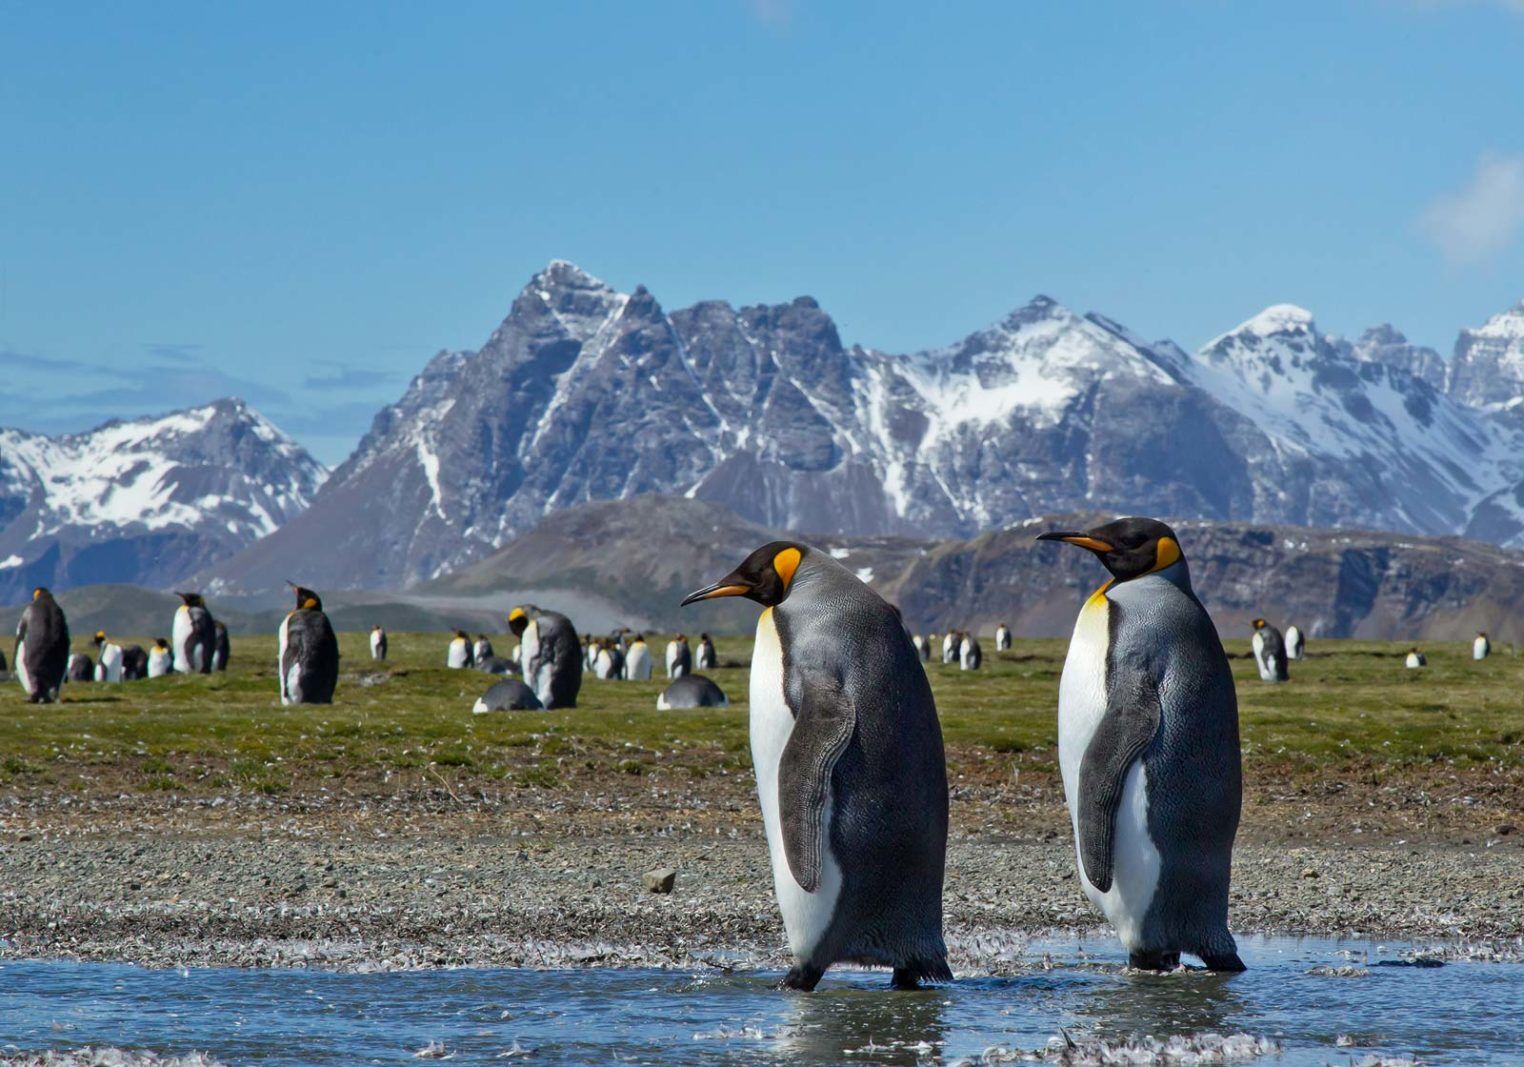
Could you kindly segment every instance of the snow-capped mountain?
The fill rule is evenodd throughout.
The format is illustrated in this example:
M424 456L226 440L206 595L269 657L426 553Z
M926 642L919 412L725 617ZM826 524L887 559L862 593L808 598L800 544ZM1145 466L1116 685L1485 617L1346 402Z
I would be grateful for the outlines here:
M188 575L275 531L307 506L327 474L307 452L240 400L229 399L159 417L110 422L87 433L52 436L0 429L0 603L24 599L34 585L65 587L95 582L129 582L159 587Z
M1515 409L1524 398L1524 300L1519 305L1491 317L1482 327L1462 331L1457 341L1450 369L1449 390L1462 403L1494 410Z
M738 309L715 300L667 313L644 287L622 294L571 264L557 261L532 278L481 350L439 354L387 410L302 516L212 571L220 589L254 591L272 587L294 568L328 588L393 586L428 579L483 556L556 510L582 502L669 491L716 502L767 527L822 533L957 536L1061 510L1084 509L1312 525L1362 525L1425 533L1460 533L1484 512L1499 530L1524 516L1511 494L1524 480L1520 434L1507 421L1446 394L1427 355L1388 327L1352 343L1320 334L1309 312L1274 306L1190 355L1170 342L1147 342L1100 314L1081 315L1044 296L953 345L903 357L843 344L831 319L812 299Z

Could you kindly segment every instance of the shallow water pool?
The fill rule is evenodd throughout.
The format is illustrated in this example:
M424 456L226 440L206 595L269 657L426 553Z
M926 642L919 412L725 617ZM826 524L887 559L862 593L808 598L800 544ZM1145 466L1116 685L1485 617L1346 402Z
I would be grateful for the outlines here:
M1107 941L1033 941L1022 958L1031 962L1012 977L965 977L949 987L918 993L888 992L886 973L835 969L814 995L780 993L772 972L471 969L359 974L282 970L150 970L124 965L25 960L0 964L0 1053L108 1046L170 1055L200 1050L227 1064L414 1063L438 1058L458 1064L709 1063L944 1063L1038 1049L1067 1034L1084 1053L1096 1042L1151 1036L1247 1035L1274 1040L1281 1048L1257 1062L1292 1064L1351 1063L1375 1054L1448 1063L1493 1063L1519 1056L1524 994L1524 963L1455 962L1414 965L1409 944L1314 939L1244 939L1240 949L1251 970L1229 978L1197 972L1156 976L1124 972L1121 950ZM1319 968L1363 970L1359 977L1317 973Z

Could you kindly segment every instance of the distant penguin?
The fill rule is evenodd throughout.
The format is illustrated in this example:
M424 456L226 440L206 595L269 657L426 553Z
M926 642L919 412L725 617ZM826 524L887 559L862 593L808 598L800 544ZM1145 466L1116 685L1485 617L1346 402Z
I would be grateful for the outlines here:
M948 818L948 785L940 725L928 678L895 612L880 596L829 555L797 542L778 541L754 551L731 575L686 597L683 604L719 597L745 596L765 607L759 618L750 673L750 740L778 901L795 964L781 984L791 989L812 990L828 967L842 961L893 967L895 987L914 988L921 980L950 981L942 929L942 898Z
M701 633L698 645L694 655L694 665L696 670L712 670L718 668L718 661L715 647L709 633Z
M1284 640L1279 630L1262 618L1253 620L1254 633L1251 641L1252 651L1262 681L1276 683L1289 681L1287 652Z
M19 620L13 658L16 677L31 703L52 703L57 701L69 664L70 635L64 613L48 589L38 586Z
M283 619L279 632L279 667L281 704L332 704L339 673L339 650L336 637L322 606L321 599L314 591L291 583L296 599L296 608Z
M476 670L489 674L506 675L516 673L516 666L506 658L493 655L477 659L474 665Z
M959 658L960 668L965 671L979 670L982 665L982 650L976 637L971 634L963 634L959 650Z
M1300 661L1304 658L1305 650L1305 638L1299 627L1293 624L1288 627L1285 634L1285 642L1288 659L1292 661Z
M705 707L724 707L729 705L728 698L718 685L706 676L698 674L686 674L672 681L657 698L656 705L657 710L666 710Z
M1427 665L1427 660L1425 654L1415 647L1410 649L1406 656L1405 663L1406 668L1411 669L1425 668Z
M158 638L149 652L147 660L147 678L157 678L172 673L174 669L172 652L168 640L163 638Z
M454 669L462 669L471 667L474 661L472 644L466 634L457 628L448 646L447 655L447 667Z
M217 620L214 624L214 642L212 660L212 669L217 672L223 672L227 671L230 655L230 644L228 632L224 623Z
M1007 651L1011 649L1012 645L1011 632L1007 625L1002 622L997 627L995 633L995 646L997 651Z
M77 652L70 655L66 671L66 681L76 683L93 682L95 678L95 665L89 653Z
M1491 647L1488 635L1484 632L1479 632L1473 642L1472 649L1473 660L1484 660L1490 655Z
M636 635L629 645L625 657L624 678L628 680L647 681L651 679L653 671L653 660L643 635Z
M473 661L479 661L496 655L489 639L483 634L479 634L473 647Z
M912 635L912 643L918 656L922 661L926 660L928 655L927 646L927 641L923 635L918 633Z
M667 645L665 660L666 671L668 679L675 679L691 672L693 668L691 651L685 635L680 633Z
M371 654L373 661L386 661L388 653L388 639L385 629L377 623L372 629L369 640Z
M139 645L133 644L121 648L121 676L124 681L132 681L141 680L148 677L148 653Z
M594 675L601 680L621 680L624 675L624 655L614 640L605 640L599 643L599 648L595 661Z
M951 630L943 637L942 648L942 664L948 664L957 662L961 645L961 632Z
M575 707L582 680L578 634L567 616L530 605L522 605L513 609L508 616L510 630L520 641L520 662L524 681L532 687L544 706L550 709Z
M177 592L183 603L176 610L171 633L175 672L211 674L215 637L214 621L200 594Z
M521 669L522 665L522 652L520 643L515 643L509 652L507 658L514 664L516 669Z
M581 641L581 651L583 668L584 672L594 672L596 664L596 659L599 649L598 645L591 636L584 636Z
M92 640L97 649L97 661L95 667L95 680L104 683L120 683L124 677L124 652L121 646L109 641L104 631L97 631Z
M543 705L533 690L520 679L505 679L494 684L475 703L472 709L473 714L481 714L498 711L519 710L542 710Z
M1038 538L1066 542L1093 552L1112 575L1082 606L1069 647L1059 689L1059 763L1074 831L1082 889L1116 929L1134 967L1167 970L1177 966L1182 951L1199 956L1211 971L1243 970L1227 923L1232 851L1241 808L1242 782L1236 695L1231 669L1212 621L1192 590L1187 563L1172 529L1152 519L1126 518L1083 532L1051 532Z

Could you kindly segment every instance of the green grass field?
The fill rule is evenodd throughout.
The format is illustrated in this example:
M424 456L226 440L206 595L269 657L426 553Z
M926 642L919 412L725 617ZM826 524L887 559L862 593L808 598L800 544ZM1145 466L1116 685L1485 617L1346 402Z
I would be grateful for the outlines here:
M717 770L748 767L745 668L750 638L720 639L721 669L710 673L732 698L728 709L658 712L654 702L664 683L585 681L577 710L471 715L470 706L492 681L484 674L443 668L447 637L439 634L391 634L391 660L373 665L362 633L340 635L343 671L335 705L283 708L278 704L274 638L234 638L232 671L222 676L177 676L120 685L70 684L60 705L30 706L14 680L0 687L0 783L9 788L213 794L239 792L272 794L346 786L383 788L399 774L555 788L587 775L672 773L701 778ZM1239 691L1245 753L1250 765L1307 768L1434 763L1517 767L1524 758L1524 659L1505 647L1481 664L1470 660L1469 645L1425 645L1430 666L1419 672L1403 668L1404 644L1345 641L1313 641L1309 660L1292 664L1292 682L1278 687L1258 682L1245 640L1228 643ZM1051 770L1056 739L1055 706L1064 640L1020 641L1014 653L988 654L983 672L968 673L936 663L929 667L955 771L960 762L989 764L991 753L1019 755L1023 766ZM650 641L659 663L666 642ZM513 642L504 636L496 642L503 653Z

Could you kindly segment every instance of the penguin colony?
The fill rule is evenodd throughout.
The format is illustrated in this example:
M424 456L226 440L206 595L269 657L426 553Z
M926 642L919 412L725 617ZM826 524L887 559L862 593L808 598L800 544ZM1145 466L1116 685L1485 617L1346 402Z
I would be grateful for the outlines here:
M810 991L834 963L889 966L896 989L950 980L941 916L948 817L948 788L939 719L924 667L939 647L943 663L978 671L983 655L975 633L909 634L895 609L836 560L800 542L776 541L753 552L732 572L681 602L740 596L760 605L750 679L750 742L777 898L794 963L781 986ZM1217 630L1194 593L1184 553L1172 529L1152 519L1127 518L1086 530L1038 536L1088 550L1110 575L1080 609L1058 689L1059 762L1082 890L1115 929L1135 968L1169 971L1192 954L1214 972L1243 970L1227 920L1231 859L1242 795L1236 693ZM502 675L473 706L473 713L574 707L584 672L606 679L649 681L655 665L644 635L622 628L604 638L581 638L565 615L523 604L508 615L508 629L521 641L508 658L498 657L486 635L453 631L446 666ZM37 588L19 621L14 659L17 678L33 703L54 702L65 680L106 682L227 670L229 637L197 593L181 593L170 639L123 647L96 631L95 654L71 653L67 621L48 589ZM316 591L291 583L297 603L279 627L279 679L282 704L332 703L338 678L338 642ZM666 687L655 701L659 710L729 706L724 691L700 671L718 666L714 643L706 632L693 647L681 633L665 646ZM1267 683L1289 681L1288 663L1306 655L1302 630L1255 619L1251 643L1258 673ZM386 660L388 636L379 624L368 634L372 659ZM993 636L997 653L1012 649L1011 628L1001 622ZM1471 646L1474 660L1490 656L1490 639L1481 631ZM1408 669L1427 666L1416 646L1405 656Z

